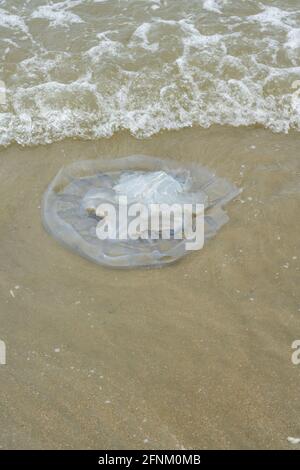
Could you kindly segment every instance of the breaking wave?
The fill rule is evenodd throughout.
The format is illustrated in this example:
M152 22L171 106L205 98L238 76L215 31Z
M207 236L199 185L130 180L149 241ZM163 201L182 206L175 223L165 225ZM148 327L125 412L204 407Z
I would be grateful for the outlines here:
M213 124L240 126L260 125L278 132L287 132L291 129L300 130L300 12L297 0L274 1L196 0L127 0L115 1L69 0L48 4L41 0L33 2L23 2L0 0L0 46L2 59L0 71L0 78L5 84L5 100L0 101L0 145L7 145L14 141L24 145L48 143L69 137L90 139L110 136L118 130L127 129L136 137L148 137L164 129L176 129L196 125L207 127Z

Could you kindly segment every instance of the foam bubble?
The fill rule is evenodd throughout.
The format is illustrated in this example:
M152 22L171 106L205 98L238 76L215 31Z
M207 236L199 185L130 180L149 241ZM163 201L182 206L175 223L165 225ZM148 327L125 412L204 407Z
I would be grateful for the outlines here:
M224 0L204 0L203 5L203 7L205 10L217 13L221 13L222 5L224 2Z
M287 39L286 45L288 48L295 49L300 48L300 28L296 29L292 29L291 31L289 31L287 36L288 40Z
M274 26L285 27L286 20L290 17L290 13L279 8L275 7L267 6L263 6L263 11L255 15L251 16L249 16L249 20L256 21L263 24L266 23Z
M1 27L20 30L27 34L28 31L28 27L20 16L13 14L12 14L1 8L0 9L0 27Z
M61 26L65 27L71 24L76 23L83 23L83 20L77 15L67 10L81 3L81 0L67 0L65 1L53 4L45 5L39 7L33 12L31 16L32 18L47 19L50 27L54 27Z

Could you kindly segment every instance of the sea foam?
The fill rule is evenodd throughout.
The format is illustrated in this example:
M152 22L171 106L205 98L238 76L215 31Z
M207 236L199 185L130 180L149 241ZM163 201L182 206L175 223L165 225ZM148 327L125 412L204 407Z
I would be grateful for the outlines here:
M206 127L216 124L236 126L260 125L277 132L287 132L291 129L300 130L300 119L297 90L294 85L300 77L300 12L289 2L277 1L275 7L255 0L244 2L212 0L194 1L184 0L168 2L152 1L138 2L131 0L121 2L68 0L46 5L28 2L19 11L12 1L2 0L0 14L0 45L3 57L1 79L5 79L6 91L6 103L0 106L0 144L5 145L15 141L23 145L53 142L68 137L91 139L110 136L119 130L126 129L139 138L148 137L164 129L178 129L195 125Z

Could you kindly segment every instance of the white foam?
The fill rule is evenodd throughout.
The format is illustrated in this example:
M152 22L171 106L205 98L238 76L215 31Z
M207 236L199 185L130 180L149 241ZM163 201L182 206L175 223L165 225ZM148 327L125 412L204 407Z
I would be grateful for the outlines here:
M60 26L65 27L71 24L76 23L83 23L83 20L77 15L69 11L68 10L82 2L79 0L68 0L54 4L44 5L39 7L32 13L31 17L34 18L45 19L49 20L49 27L55 27Z
M263 11L255 15L249 16L248 19L254 21L258 22L262 24L268 24L279 27L284 28L286 24L286 21L291 17L291 13L283 10L279 8L270 6L263 6Z
M120 42L112 40L108 37L111 31L106 31L108 32L98 34L97 37L99 41L99 44L89 49L85 54L90 57L93 62L99 62L105 54L111 57L120 55L122 52L122 45Z
M159 43L154 43L150 44L148 37L148 35L152 27L152 24L148 23L143 23L135 30L132 36L132 39L130 43L130 47L134 47L137 44L141 47L152 52L153 52L157 51L159 47Z
M217 13L222 13L222 7L225 2L225 0L204 0L203 5L203 7L205 10Z
M18 29L26 33L28 32L28 28L24 21L20 16L13 14L12 14L1 8L0 9L0 27L8 28L13 29Z
M286 45L288 48L295 49L300 48L300 28L296 29L292 29L292 30L288 32L287 37L288 41L287 39Z

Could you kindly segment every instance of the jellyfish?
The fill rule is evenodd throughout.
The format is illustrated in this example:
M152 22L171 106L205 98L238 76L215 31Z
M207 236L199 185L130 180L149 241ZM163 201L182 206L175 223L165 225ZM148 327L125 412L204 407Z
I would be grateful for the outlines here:
M186 212L189 216L193 228L201 213L203 225L203 237L205 242L214 236L221 227L229 220L224 208L225 204L239 194L240 190L226 180L218 177L205 167L195 163L182 164L172 160L140 155L136 155L111 160L98 158L93 160L79 161L62 168L50 184L44 195L42 207L42 218L45 229L58 241L71 250L88 259L102 265L113 268L160 267L175 262L192 251L187 247L186 224ZM170 206L173 212L170 217ZM124 216L126 211L126 225Z

